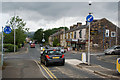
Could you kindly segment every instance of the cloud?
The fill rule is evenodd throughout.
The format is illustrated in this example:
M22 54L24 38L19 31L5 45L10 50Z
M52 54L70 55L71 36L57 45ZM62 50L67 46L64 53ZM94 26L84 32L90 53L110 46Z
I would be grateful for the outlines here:
M91 0L34 0L35 1L31 0L3 0L4 3L5 2L88 2ZM90 1L96 2L118 2L120 0L93 0ZM1 1L2 1L2 0L1 0Z
M31 31L35 31L40 28L48 29L49 28L64 26L63 18L65 18L65 26L69 27L70 26L77 23L78 22L83 22L81 23L85 24L85 19L89 12L89 7L88 2L3 2L2 4L3 14L6 14L3 16L6 20L9 18L4 17L5 16L5 15L9 15L9 17L13 16L14 15L19 15L23 20L27 22L26 28L27 27L29 27ZM116 2L93 2L92 5L91 10L93 13L94 17L98 19L98 18L102 18L104 17L113 22L116 24L118 15L118 3Z

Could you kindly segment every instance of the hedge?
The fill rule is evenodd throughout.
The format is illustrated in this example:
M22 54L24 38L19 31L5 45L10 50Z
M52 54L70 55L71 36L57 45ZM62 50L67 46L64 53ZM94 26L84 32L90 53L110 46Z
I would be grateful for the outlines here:
M14 52L14 45L12 44L4 44L5 53L6 52ZM16 45L15 44L16 50L17 51L18 50L18 46Z

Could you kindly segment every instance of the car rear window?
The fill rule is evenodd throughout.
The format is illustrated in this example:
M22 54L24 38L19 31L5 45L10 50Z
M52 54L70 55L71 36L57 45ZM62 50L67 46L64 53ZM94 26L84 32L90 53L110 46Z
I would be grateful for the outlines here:
M63 54L59 51L48 51L48 54L51 55L60 55Z

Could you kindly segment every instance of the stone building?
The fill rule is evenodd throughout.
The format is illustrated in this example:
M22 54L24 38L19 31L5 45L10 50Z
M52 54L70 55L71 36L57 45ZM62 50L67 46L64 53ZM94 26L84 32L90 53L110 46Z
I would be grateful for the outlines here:
M64 29L62 29L57 32L49 36L49 43L52 47L53 46L53 42L55 38L58 39L60 44L61 44L61 40L63 40L59 38L62 36L60 36L63 32L64 34Z
M101 18L103 19L94 20L89 24L91 24L90 28L91 27L90 31L91 37L90 41L91 45L90 44L91 48L91 51L105 50L106 49L112 47L112 46L120 44L120 28L119 28L111 22L105 18ZM82 25L82 23L77 23L77 25L70 26L70 30L69 30L64 33L64 30L58 31L58 32L54 34L49 37L49 43L50 45L54 44L52 43L54 39L54 38L58 38L61 45L61 46L68 47L72 47L73 50L80 50L80 51L82 50L87 51L88 49L88 37L89 29L88 31L89 27L87 21L85 25ZM118 34L116 39L116 28L118 28L117 34ZM117 40L117 44L116 43Z
M98 20L93 20L95 21L91 22L91 30L90 28L91 34L91 50L99 50L97 49L101 50L104 50L113 46L116 45L116 28L118 27L111 22L105 18ZM88 45L87 46L88 40L88 28L87 26L86 33L86 49Z

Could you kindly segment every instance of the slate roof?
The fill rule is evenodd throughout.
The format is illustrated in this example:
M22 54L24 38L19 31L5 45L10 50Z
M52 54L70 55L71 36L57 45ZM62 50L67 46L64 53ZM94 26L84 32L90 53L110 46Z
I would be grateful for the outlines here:
M66 31L66 33L78 30L83 29L89 27L86 25L82 25L82 26L74 28L70 30Z

